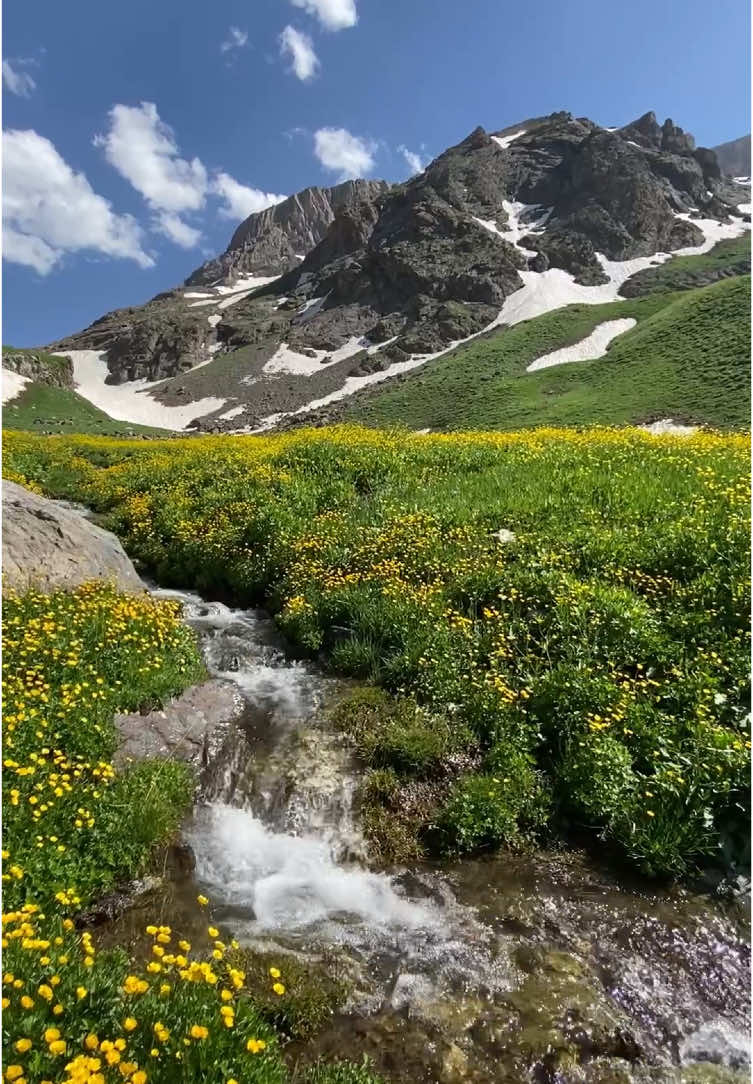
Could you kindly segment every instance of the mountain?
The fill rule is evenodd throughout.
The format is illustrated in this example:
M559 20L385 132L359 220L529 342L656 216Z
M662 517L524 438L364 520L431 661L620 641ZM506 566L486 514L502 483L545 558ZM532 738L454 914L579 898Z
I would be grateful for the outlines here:
M76 391L109 415L132 422L173 428L250 429L344 398L375 382L424 366L433 356L495 327L509 327L572 303L602 304L616 300L633 275L661 266L671 253L706 252L718 241L739 236L750 224L745 189L723 174L713 149L696 148L692 136L668 119L661 126L652 112L618 130L561 112L490 133L479 127L403 185L359 180L326 189L309 189L247 219L236 231L225 253L192 273L184 286L159 295L143 306L116 310L52 347L72 356Z
M751 177L751 136L749 134L725 143L713 148L723 174L734 177Z

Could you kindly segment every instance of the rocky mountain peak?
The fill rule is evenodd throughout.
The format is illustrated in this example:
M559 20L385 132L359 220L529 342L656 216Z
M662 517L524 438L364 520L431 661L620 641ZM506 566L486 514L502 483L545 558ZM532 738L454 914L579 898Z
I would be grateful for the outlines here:
M242 275L275 276L292 269L323 239L336 214L350 204L373 199L389 189L387 182L357 179L345 181L329 188L309 187L268 208L252 214L237 227L224 254L200 266L186 280L184 285L197 286L232 280Z

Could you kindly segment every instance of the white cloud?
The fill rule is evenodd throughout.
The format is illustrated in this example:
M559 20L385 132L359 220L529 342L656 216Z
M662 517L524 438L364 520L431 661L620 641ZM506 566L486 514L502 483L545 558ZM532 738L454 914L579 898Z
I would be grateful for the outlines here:
M187 224L176 214L169 212L160 212L153 220L154 229L176 244L186 249L195 247L201 239L201 231Z
M363 176L371 172L375 163L374 155L378 146L372 141L368 141L353 135L345 129L323 128L314 132L314 153L325 169L338 172L341 180Z
M228 33L228 38L220 44L220 52L225 53L231 50L245 47L248 41L248 33L236 27L230 26Z
M24 97L29 97L32 92L36 87L36 81L26 72L16 70L8 60L2 60L2 75L3 83L11 93ZM31 62L28 60L21 59L17 62L22 64Z
M61 253L51 247L39 237L21 233L7 226L4 221L2 255L5 260L31 267L42 275L46 275L51 270L61 257Z
M411 151L402 144L397 149L402 155L411 171L411 176L422 172L425 167L425 163L423 162L421 157L418 153Z
M318 18L324 28L331 31L337 31L354 26L357 22L356 0L291 0L294 6L303 9L308 13Z
M4 259L34 268L44 276L69 252L88 250L119 258L131 259L144 268L154 266L154 260L143 248L143 232L133 216L114 213L109 202L94 192L84 174L74 172L49 140L32 130L11 130L3 133L3 187Z
M251 214L283 201L287 196L263 192L258 189L249 187L240 183L227 173L219 172L212 181L211 191L222 198L224 203L219 209L219 215L223 218L238 221L244 220Z
M183 231L178 227L176 216L182 212L199 210L203 207L208 186L207 170L197 157L189 161L180 157L173 130L161 120L154 103L143 102L138 106L115 105L109 114L110 126L108 133L94 137L94 145L103 147L108 161L144 198L151 209L157 212L160 232L183 245L193 228L183 223ZM171 214L170 227L166 227L159 216L163 211Z
M287 25L280 35L280 55L289 58L291 63L291 69L300 80L307 81L315 75L320 65L310 37L291 26Z

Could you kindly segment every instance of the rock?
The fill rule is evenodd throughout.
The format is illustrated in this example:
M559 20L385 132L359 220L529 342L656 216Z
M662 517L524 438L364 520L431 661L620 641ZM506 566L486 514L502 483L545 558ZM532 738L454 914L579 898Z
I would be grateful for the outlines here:
M137 712L116 714L114 721L121 739L112 760L117 769L130 762L157 757L183 760L203 768L209 761L210 743L221 724L229 723L243 712L243 701L234 684L218 679L213 679L190 687L162 708L143 715Z
M159 889L163 883L162 878L150 875L130 882L98 899L91 907L76 916L75 922L78 929L100 926L115 921L135 904L138 899Z
M215 280L252 274L263 276L275 275L297 268L301 262L298 257L307 255L325 236L338 211L352 203L375 198L388 190L389 185L383 181L349 180L329 188L308 188L271 207L251 215L237 228L224 254L204 264L189 276L184 285L191 286L212 284Z
M492 534L501 544L507 544L516 541L516 536L514 532L506 528L501 528Z
M73 368L70 358L53 355L43 351L33 351L29 350L17 351L3 350L2 359L2 367L36 382L58 387L73 388Z
M536 255L529 260L529 269L538 272L546 271L550 265L549 258L545 252L539 251Z
M751 171L751 136L749 134L717 146L713 148L719 165L724 174L729 176L750 177Z
M117 538L112 534L93 524L80 513L31 492L12 482L4 480L2 484L3 504L3 589L23 590L31 586L48 592L61 587L71 588L94 579L110 580L122 591L141 592L145 587Z
M467 1077L469 1065L467 1056L464 1052L456 1043L452 1043L449 1048L444 1057L442 1065L442 1074L441 1079L444 1084L456 1084L465 1080Z

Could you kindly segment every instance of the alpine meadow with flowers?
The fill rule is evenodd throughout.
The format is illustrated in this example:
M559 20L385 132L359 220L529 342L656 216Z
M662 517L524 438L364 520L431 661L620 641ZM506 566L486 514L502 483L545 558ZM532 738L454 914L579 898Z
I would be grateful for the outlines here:
M749 438L737 435L656 436L633 428L421 435L343 427L262 436L141 441L4 433L4 474L32 489L87 504L159 581L267 607L290 642L361 687L335 709L334 720L362 758L362 819L378 856L391 861L583 838L617 862L658 878L692 877L700 870L734 873L745 867L749 809ZM203 676L196 643L174 603L120 593L95 583L67 593L10 595L5 600L3 754L3 1079L25 1084L165 1084L169 1082L368 1084L377 1079L366 1064L335 1063L291 1068L284 1051L296 992L280 960L259 971L211 920L211 901L198 897L208 917L199 946L155 918L142 957L104 946L74 922L88 902L147 866L155 846L176 832L194 783L187 767L162 760L113 769L114 713L160 702Z

